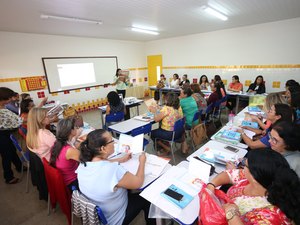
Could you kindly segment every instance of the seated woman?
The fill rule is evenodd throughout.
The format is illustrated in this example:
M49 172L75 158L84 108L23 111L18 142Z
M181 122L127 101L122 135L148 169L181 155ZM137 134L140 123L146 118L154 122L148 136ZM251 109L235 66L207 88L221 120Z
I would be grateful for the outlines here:
M269 141L272 149L278 152L283 155L288 162L290 166L297 174L300 179L300 151L299 153L300 147L300 128L296 125L290 122L283 121L275 124L270 133L270 139Z
M294 122L299 125L300 123L300 86L294 85L295 86L290 86L288 90L287 91L288 95L286 96L290 96L288 98L289 105L290 104L294 111Z
M115 225L128 224L137 216L142 209L144 213L146 224L155 224L155 219L148 219L148 214L150 203L136 193L135 194L128 192L128 189L137 189L142 186L144 179L145 162L146 160L145 154L141 154L139 157L139 166L136 175L132 174L124 169L118 162L111 162L106 159L114 152L114 141L111 135L108 131L101 129L97 129L88 134L87 138L80 146L80 164L77 170L76 169L80 191L97 205L101 208L109 224Z
M55 136L48 130L47 131L46 126L50 124L50 119L47 115L47 109L34 107L29 111L27 123L27 130L26 143L29 150L37 154L41 159L44 157L49 161L50 161L51 152L51 148L52 148L56 140Z
M207 102L205 98L204 99L204 94L202 93L200 89L200 85L197 83L192 83L190 86L193 93L192 96L195 100L197 104L198 108L198 110L202 110L202 111L204 115L207 106Z
M299 187L300 183L296 173L292 170L287 162L282 155L277 152L270 150L253 150L248 152L248 159L243 161L244 165L244 169L237 169L227 170L221 173L212 179L211 183L208 183L207 188L213 192L216 187L227 184L234 184L229 189L227 193L228 197L235 203L233 204L228 203L223 205L227 221L229 225L256 224L284 224L289 225L296 224L300 224L300 195L300 191Z
M160 76L160 80L158 82L156 88L159 89L164 88L167 84L166 79L164 74L161 74ZM157 102L157 104L160 98L159 90L155 90L154 97L154 98Z
M179 88L180 78L179 80L179 76L176 72L173 76L173 78L170 84L170 87L173 88Z
M182 76L182 80L179 84L180 88L181 87L185 84L190 84L190 82L187 78L187 74L185 74Z
M244 84L240 83L239 78L237 75L235 75L232 77L232 81L229 85L227 89L228 91L237 92L243 91L243 85ZM226 106L227 106L229 110L233 110L233 109L236 105L236 96L233 96L228 98Z
M179 98L180 98L180 105L182 109L184 115L186 119L186 126L191 127L193 126L192 121L195 114L198 110L198 108L197 104L195 100L192 96L192 92L193 93L189 85L185 85L181 90Z
M220 86L220 90L222 94L222 97L225 97L226 95L225 87L223 82L220 76L221 75L215 75L214 78L214 82L212 83L219 84Z
M30 110L30 109L34 107L34 104L32 99L25 99L21 101L20 106L20 116L22 119L22 124L19 129L20 132L19 132L22 136L22 137L26 139L27 130L27 126L28 114Z
M227 89L229 91L238 92L243 91L243 85L244 84L240 83L239 78L237 75L235 75L232 77L232 81L229 85Z
M293 114L292 115L292 110L289 105L285 104L276 104L271 107L271 110L268 111L266 119L270 121L273 126L276 122L282 121L285 121L292 122ZM270 139L269 135L268 135L271 129L269 128L267 131L267 135L264 136L258 140L255 140L255 141L250 138L245 134L243 129L236 130L242 134L241 136L246 145L248 145L250 149L254 149L270 147L269 139ZM261 130L257 129L257 132L261 132ZM256 131L253 128L252 131Z
M222 99L223 95L222 97L221 87L220 84L215 82L216 83L211 83L211 85L210 85L212 93L210 95L207 101L207 105L211 105L209 104L214 103L221 99Z
M78 184L77 175L75 172L79 164L79 157L80 153L78 149L76 149L72 141L77 139L82 130L75 127L75 118L70 118L68 119L63 119L58 122L56 130L56 142L55 142L51 152L50 165L58 169L61 173L65 184L70 190L72 193L72 186L75 186L78 190Z
M110 91L107 96L108 101L109 105L108 103L106 110L106 115L108 115L112 113L122 112L126 113L125 106L123 102L121 100L117 92L113 91Z
M263 114L259 115L255 115L249 114L253 122L257 122L262 130L262 131L248 127L242 127L244 128L252 131L256 133L257 134L261 134L264 136L272 124L271 121L267 120L267 118L265 122L263 122L264 116L265 118L267 114L269 110L270 111L272 106L278 103L285 104L287 104L287 101L285 100L280 92L276 92L278 93L271 93L266 96L265 102L263 108Z
M202 75L200 78L199 83L201 91L202 90L208 90L208 89L210 86L210 84L206 75Z
M248 92L256 94L262 94L266 92L263 76L259 75L260 76L257 76L254 83L250 84L250 85L247 91Z
M155 122L160 122L160 127L157 129L151 131L151 137L154 141L157 138L161 138L167 140L171 140L174 128L174 125L177 120L182 118L183 117L183 113L181 108L180 105L178 97L175 93L171 92L169 92L166 96L166 105L164 105L158 112L158 108L154 107L150 107L150 111L154 114L155 114L154 119ZM163 148L164 152L160 153L161 155L165 155L169 153L171 149L170 148L170 147L163 142L161 141L156 142Z

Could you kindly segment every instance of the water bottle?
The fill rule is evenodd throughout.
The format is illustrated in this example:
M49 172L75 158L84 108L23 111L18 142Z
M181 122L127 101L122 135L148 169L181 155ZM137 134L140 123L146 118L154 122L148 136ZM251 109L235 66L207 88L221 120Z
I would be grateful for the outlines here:
M235 114L231 111L228 117L228 119L230 126L234 126L233 125Z

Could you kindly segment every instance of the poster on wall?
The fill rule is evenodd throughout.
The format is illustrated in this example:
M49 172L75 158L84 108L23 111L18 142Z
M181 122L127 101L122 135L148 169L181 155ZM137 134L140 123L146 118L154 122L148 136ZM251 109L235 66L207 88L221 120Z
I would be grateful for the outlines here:
M46 89L47 85L46 79L45 76L36 76L34 77L29 77L21 78L20 80L20 84L22 92L25 92L37 90L41 90Z

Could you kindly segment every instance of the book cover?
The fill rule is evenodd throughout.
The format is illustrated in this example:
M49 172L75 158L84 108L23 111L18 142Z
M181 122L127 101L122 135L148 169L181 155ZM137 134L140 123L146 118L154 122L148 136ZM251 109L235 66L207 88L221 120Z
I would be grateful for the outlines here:
M248 106L248 111L251 112L261 112L261 109L257 106Z
M228 137L223 137L223 133L224 132L220 131L215 135L214 134L214 139L219 141L222 142L230 144L236 145L240 143L240 140L236 140L227 138Z
M163 197L174 204L182 209L186 207L193 199L193 197L184 191L173 184L172 185L167 188L169 189L167 189L161 193L162 198Z
M241 134L238 132L237 132L230 130L224 130L222 133L222 137L228 139L239 141L241 140Z
M242 121L242 124L240 125L245 126L257 129L259 128L259 126L257 122L247 121L243 120L245 121Z

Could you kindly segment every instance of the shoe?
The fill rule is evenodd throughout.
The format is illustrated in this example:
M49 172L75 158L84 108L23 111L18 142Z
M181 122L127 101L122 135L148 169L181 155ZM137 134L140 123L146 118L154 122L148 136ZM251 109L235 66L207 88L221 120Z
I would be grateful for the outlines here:
M19 182L19 179L18 178L14 178L9 181L5 183L9 184L15 184Z

